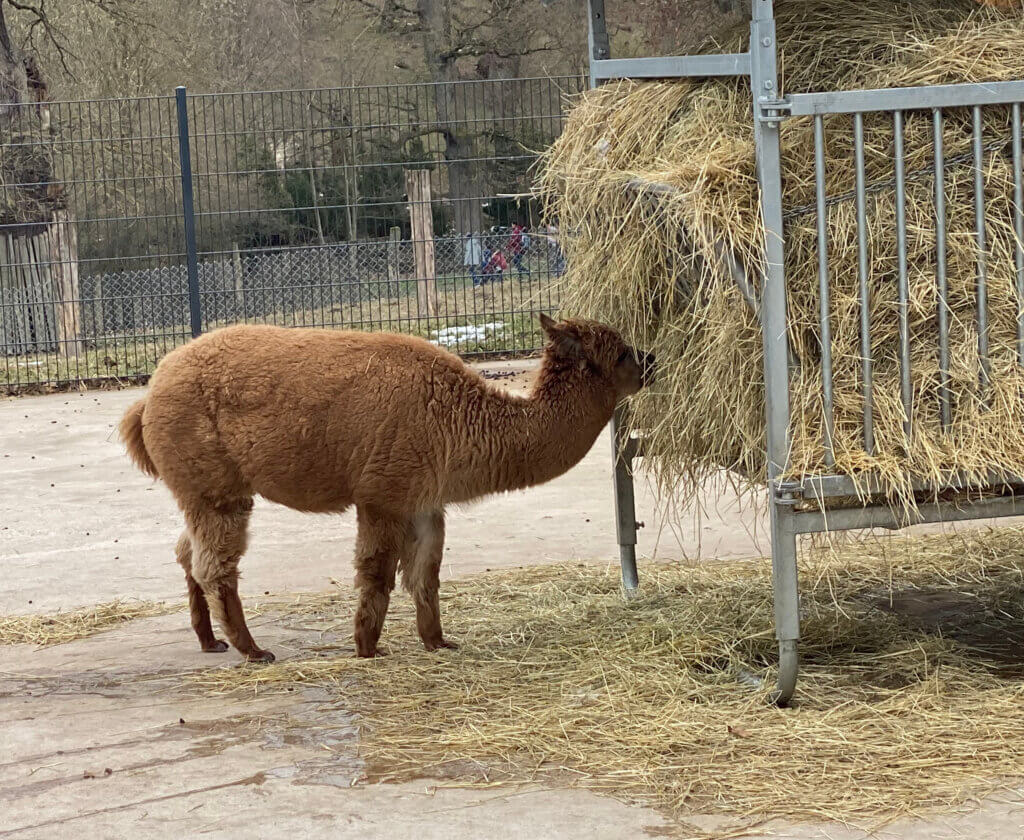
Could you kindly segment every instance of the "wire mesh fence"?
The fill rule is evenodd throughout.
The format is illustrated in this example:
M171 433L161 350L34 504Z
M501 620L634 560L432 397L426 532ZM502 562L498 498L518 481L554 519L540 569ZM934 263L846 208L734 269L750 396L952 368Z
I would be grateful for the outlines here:
M236 322L404 332L423 336L464 355L529 352L541 344L536 315L557 308L557 279L566 268L555 230L541 226L538 209L529 198L530 166L560 132L568 98L583 89L582 76L229 94L159 96L113 100L0 105L0 385L9 391L102 378L132 379L148 375L165 353L198 333Z

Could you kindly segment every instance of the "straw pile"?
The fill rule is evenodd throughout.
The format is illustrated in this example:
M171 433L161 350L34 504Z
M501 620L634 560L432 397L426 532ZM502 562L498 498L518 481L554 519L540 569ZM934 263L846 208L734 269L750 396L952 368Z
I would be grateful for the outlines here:
M706 82L615 83L587 93L570 113L564 133L546 155L538 186L563 231L569 263L564 309L600 318L619 326L633 343L658 354L661 383L634 400L634 426L643 429L659 459L651 464L663 486L691 492L724 466L759 484L765 479L765 428L761 336L758 321L719 259L720 248L731 248L757 288L763 261L749 82L731 79ZM1024 381L1017 363L1010 109L986 108L984 180L988 213L991 388L980 388L976 317L973 167L953 159L971 152L971 113L953 110L946 114L945 145L953 427L945 435L940 428L935 224L931 112L907 113L905 131L914 435L908 445L904 435L899 373L896 218L894 141L891 115L865 118L867 181L880 187L869 199L870 325L874 375L876 452L867 454L863 441L856 212L852 197L831 206L827 214L835 400L835 472L857 476L871 470L895 484L894 497L908 497L911 479L938 481L956 469L977 478L994 469L1015 474L1024 462ZM839 5L831 0L794 0L780 5L778 24L785 92L1024 79L1024 20L1019 13L1001 13L965 0L867 0ZM787 219L789 338L799 366L792 375L792 476L827 472L825 462L815 216L813 211ZM815 203L813 119L796 117L783 123L784 197L787 210ZM826 119L827 196L840 197L855 188L852 117L840 116ZM654 196L626 188L633 179L667 185L673 191Z
M182 606L155 602L134 602L116 601L76 610L51 614L35 614L0 617L0 645L25 644L48 646L62 644L91 636L137 619L161 615L180 610Z
M294 625L338 632L338 638L318 656L260 667L229 667L191 676L212 693L278 691L312 685L326 688L322 719L331 705L360 716L362 754L369 779L438 776L468 784L537 780L573 785L656 806L679 819L702 813L730 814L745 823L772 818L874 821L954 807L1020 776L1024 767L1024 532L1004 531L863 543L834 554L823 548L805 558L803 589L803 673L795 709L781 710L766 702L775 659L769 563L752 562L645 568L640 597L624 602L615 571L577 565L510 572L446 584L442 600L446 628L463 644L460 650L426 655L415 641L409 599L395 596L383 645L390 656L360 661L351 656L352 597L306 600L294 614Z

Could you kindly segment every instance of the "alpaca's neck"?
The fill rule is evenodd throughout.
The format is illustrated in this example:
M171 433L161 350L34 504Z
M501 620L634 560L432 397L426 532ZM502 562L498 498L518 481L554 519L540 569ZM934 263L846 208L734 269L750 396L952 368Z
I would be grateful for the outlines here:
M485 455L470 466L468 491L476 495L519 489L546 482L566 472L587 454L597 437L610 420L616 398L608 387L587 373L567 367L561 361L545 358L532 392L528 398L496 393L491 395L488 407L474 433L483 446L477 450Z

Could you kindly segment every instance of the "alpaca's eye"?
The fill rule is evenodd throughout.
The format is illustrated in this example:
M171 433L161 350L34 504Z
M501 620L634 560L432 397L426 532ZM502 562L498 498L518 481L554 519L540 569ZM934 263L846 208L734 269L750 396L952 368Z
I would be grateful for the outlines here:
M630 354L628 350L624 350L621 354L617 360L616 364L619 365L624 363L628 359Z

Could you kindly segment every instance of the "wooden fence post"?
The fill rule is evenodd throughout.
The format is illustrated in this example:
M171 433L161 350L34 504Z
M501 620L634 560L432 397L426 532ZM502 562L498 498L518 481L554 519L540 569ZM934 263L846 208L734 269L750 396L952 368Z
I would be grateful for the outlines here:
M437 295L431 199L430 171L425 169L406 170L406 183L414 249L415 268L417 283L417 298L419 315L433 316L437 310Z
M236 319L244 319L246 316L244 290L244 277L239 247L237 243L233 243L232 260L232 267L235 307L235 315Z
M57 338L67 354L76 355L80 352L82 300L80 294L77 232L67 210L57 210L54 215L53 221L47 230L50 263L49 267L57 310Z
M400 265L400 250L401 230L398 226L390 228L387 255L387 280L389 284L389 294L391 290L390 284L395 284L399 281L401 276Z

